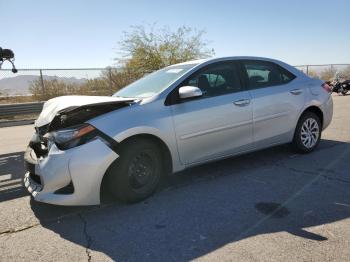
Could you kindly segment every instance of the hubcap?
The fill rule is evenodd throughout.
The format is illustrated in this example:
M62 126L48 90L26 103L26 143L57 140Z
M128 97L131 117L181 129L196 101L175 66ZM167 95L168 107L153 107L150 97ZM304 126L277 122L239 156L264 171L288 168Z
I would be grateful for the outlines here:
M153 160L147 153L141 152L133 158L129 166L128 173L128 175L131 187L136 191L141 190L141 191L146 187L150 185L156 180L155 171Z
M316 120L312 118L307 118L309 119L306 119L302 126L301 131L301 140L304 146L309 149L315 146L318 140L319 136L319 128L318 124Z

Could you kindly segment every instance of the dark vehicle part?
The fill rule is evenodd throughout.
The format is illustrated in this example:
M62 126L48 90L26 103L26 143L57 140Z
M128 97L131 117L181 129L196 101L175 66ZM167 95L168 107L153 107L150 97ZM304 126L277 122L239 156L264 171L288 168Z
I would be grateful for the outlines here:
M71 127L57 131L54 131L50 133L48 133L48 137L49 143L55 143L57 147L61 150L66 150L86 143L93 140L97 137L97 132L96 128L88 124L82 124L80 125Z
M10 62L12 65L12 71L13 73L17 73L19 71L15 68L14 61L14 52L10 49L2 49L0 46L0 70L1 68L3 63L6 61Z
M150 196L157 188L163 172L163 160L160 148L150 140L138 138L139 139L132 139L120 145L120 149L121 153L119 158L113 163L107 172L107 183L109 191L111 194L121 201L131 203L141 201Z
M29 147L33 149L37 157L43 157L47 155L48 153L48 142L47 138L41 136L37 133L36 132L29 143Z
M44 133L65 128L81 124L93 118L98 116L130 105L135 100L129 100L125 101L120 101L106 102L81 106L77 107L73 107L67 108L58 112L49 125L43 127L39 132Z

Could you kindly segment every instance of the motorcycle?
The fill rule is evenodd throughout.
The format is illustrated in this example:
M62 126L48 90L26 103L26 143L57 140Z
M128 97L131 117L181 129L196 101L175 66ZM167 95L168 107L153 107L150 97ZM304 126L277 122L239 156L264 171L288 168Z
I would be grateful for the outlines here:
M10 49L2 49L0 46L0 70L1 68L3 63L6 61L10 62L12 65L12 71L13 73L17 73L18 71L15 66L14 63L14 52Z
M330 83L331 89L332 87L332 92L337 92L335 93L341 94L345 96L350 90L350 80L340 81L340 78L338 74L336 74L336 76L334 80Z

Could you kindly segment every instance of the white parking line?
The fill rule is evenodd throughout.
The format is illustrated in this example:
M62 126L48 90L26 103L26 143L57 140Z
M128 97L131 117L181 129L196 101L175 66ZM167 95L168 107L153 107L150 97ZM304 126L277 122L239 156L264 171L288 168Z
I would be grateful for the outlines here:
M5 175L0 175L0 182L7 180L9 180L13 177L12 176L11 174L3 174Z

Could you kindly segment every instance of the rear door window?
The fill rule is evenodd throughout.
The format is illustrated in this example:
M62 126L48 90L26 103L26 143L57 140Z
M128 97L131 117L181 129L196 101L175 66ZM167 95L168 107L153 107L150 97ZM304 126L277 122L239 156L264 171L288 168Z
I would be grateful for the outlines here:
M271 62L258 60L250 60L248 61L242 61L244 70L246 74L247 80L247 84L250 89L264 88L265 87L280 85L289 82L296 77L291 73L285 69Z

